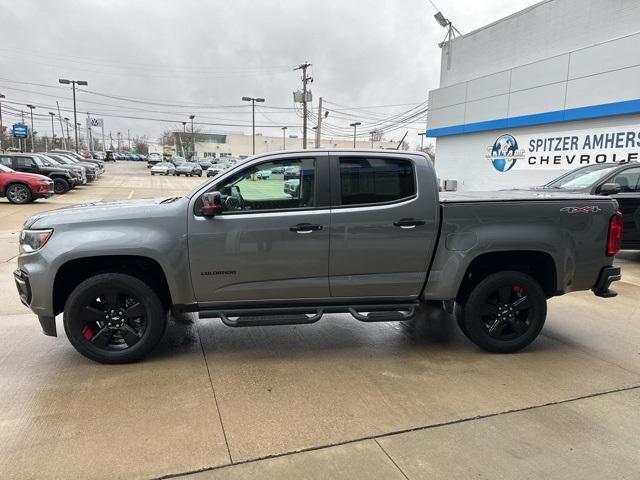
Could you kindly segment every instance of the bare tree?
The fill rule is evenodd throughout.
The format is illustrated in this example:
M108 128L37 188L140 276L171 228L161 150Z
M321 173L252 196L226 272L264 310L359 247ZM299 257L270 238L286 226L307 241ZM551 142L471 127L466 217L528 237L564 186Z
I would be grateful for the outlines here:
M436 149L434 144L433 143L429 143L423 147L419 150L425 153L430 157L433 162L435 162L436 154Z
M149 153L148 137L144 135L142 136L134 136L133 139L133 144L136 151L141 154L146 155Z

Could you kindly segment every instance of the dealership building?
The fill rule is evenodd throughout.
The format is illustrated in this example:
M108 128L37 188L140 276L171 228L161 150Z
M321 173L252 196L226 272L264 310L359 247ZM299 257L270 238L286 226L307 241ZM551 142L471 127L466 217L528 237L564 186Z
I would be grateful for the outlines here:
M427 136L436 138L436 168L440 179L449 189L470 190L523 187L542 184L575 167L597 163L640 160L640 0L546 0L491 24L442 44L440 88L430 91Z

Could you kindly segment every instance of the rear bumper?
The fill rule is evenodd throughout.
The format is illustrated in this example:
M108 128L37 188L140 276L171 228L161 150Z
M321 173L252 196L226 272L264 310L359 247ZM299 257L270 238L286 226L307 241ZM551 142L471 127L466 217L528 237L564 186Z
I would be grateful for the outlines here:
M621 272L620 267L613 266L603 267L597 281L592 290L595 295L600 297L609 298L617 296L617 292L609 288L612 283L621 279Z

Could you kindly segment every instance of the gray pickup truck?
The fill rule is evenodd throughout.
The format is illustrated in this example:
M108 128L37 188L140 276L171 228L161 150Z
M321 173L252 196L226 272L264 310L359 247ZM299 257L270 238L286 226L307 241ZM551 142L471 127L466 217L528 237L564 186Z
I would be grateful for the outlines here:
M137 361L150 352L162 337L170 309L199 313L201 318L218 318L231 327L315 323L326 313L347 312L362 322L410 320L423 302L443 301L470 340L489 352L515 352L533 341L544 326L547 298L589 288L600 297L615 296L609 285L620 278L620 270L612 264L621 242L621 220L616 201L607 197L543 192L505 192L443 195L439 198L437 176L430 160L423 154L397 151L309 150L258 155L216 176L183 197L83 205L35 215L24 223L15 279L22 301L38 315L44 334L56 336L55 316L64 312L63 323L68 339L84 356L106 364ZM283 188L289 167L296 167L298 190L287 193ZM269 178L261 178L261 171L271 171Z

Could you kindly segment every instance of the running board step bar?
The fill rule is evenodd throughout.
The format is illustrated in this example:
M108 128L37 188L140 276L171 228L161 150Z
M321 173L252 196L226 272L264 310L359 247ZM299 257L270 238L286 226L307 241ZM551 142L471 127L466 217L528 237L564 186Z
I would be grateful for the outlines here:
M310 324L319 321L325 313L349 313L359 321L370 322L405 321L413 318L418 304L414 303L401 304L343 305L304 306L271 307L265 308L232 308L221 310L204 310L199 313L199 318L220 318L225 325L232 327Z

